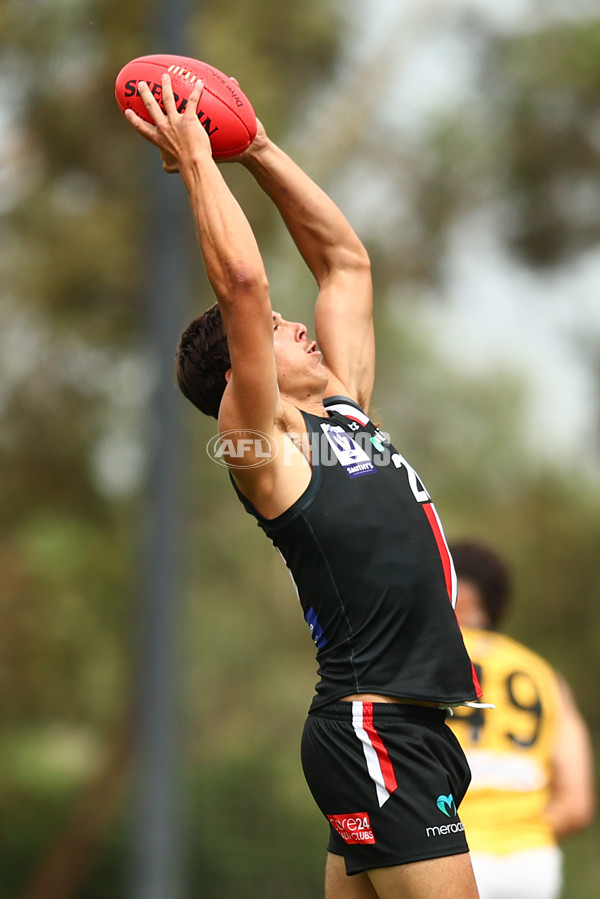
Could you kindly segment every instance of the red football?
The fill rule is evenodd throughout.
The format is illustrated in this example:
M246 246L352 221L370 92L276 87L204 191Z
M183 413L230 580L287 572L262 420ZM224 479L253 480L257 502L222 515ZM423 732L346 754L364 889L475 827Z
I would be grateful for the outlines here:
M237 155L248 147L256 135L256 117L251 104L236 82L209 64L187 57L163 54L139 57L126 64L118 74L115 87L115 96L122 111L130 108L147 121L152 122L138 92L138 81L145 81L161 106L161 75L166 72L170 75L177 108L182 113L198 78L203 81L204 87L198 108L198 117L209 135L214 159L224 159Z

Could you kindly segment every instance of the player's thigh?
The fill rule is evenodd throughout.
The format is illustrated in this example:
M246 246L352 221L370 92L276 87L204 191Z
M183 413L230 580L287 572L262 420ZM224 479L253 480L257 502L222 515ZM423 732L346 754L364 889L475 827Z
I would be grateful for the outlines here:
M445 899L479 899L469 853L461 854L414 862L399 866L370 870L368 875L379 899Z
M326 899L377 899L377 895L366 873L360 873L349 877L346 873L344 857L328 852L326 867L325 890Z

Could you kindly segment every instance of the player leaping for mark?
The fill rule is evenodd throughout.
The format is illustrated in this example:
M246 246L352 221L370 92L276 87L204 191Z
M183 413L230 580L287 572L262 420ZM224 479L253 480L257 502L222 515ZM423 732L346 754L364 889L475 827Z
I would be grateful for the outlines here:
M198 84L183 115L177 112L167 78L163 81L164 114L144 84L139 90L155 124L151 126L129 111L131 126L159 148L168 171L178 170L188 192L207 273L218 302L185 330L177 352L177 375L182 392L203 412L218 417L220 431L262 431L279 450L267 464L259 465L251 450L229 468L238 497L285 558L297 586L302 608L316 643L320 677L303 732L302 763L310 790L331 827L326 872L326 899L475 899L477 895L464 830L456 811L471 776L462 751L445 722L445 707L477 699L478 690L454 613L455 574L439 520L427 491L402 456L387 444L367 416L375 368L370 265L364 247L337 206L259 127L251 146L239 159L277 208L319 288L314 317L318 347L303 324L286 320L272 309L264 265L250 225L211 156L209 139L194 114L202 92Z

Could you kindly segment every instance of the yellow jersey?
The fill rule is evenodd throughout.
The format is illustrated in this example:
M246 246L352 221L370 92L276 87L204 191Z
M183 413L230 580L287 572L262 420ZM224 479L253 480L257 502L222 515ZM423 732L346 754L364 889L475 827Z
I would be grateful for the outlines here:
M495 632L462 628L465 644L479 677L485 701L495 704L495 709L458 708L448 723L458 738L468 758L473 778L459 811L471 851L501 854L552 845L557 843L544 815L550 796L551 763L560 704L560 690L556 673L541 657L516 641Z

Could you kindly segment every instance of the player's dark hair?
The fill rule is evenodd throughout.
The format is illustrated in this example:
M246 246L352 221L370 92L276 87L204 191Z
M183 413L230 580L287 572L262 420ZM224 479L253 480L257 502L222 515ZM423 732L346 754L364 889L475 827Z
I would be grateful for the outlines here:
M221 401L226 385L225 373L231 366L230 357L219 305L215 303L199 317L193 320L182 334L176 353L176 374L178 386L186 398L205 414L217 418Z
M470 540L462 540L450 544L450 550L458 578L471 583L479 592L484 610L488 618L491 630L497 628L505 615L511 598L512 588L511 578L507 565L497 552L488 545Z

